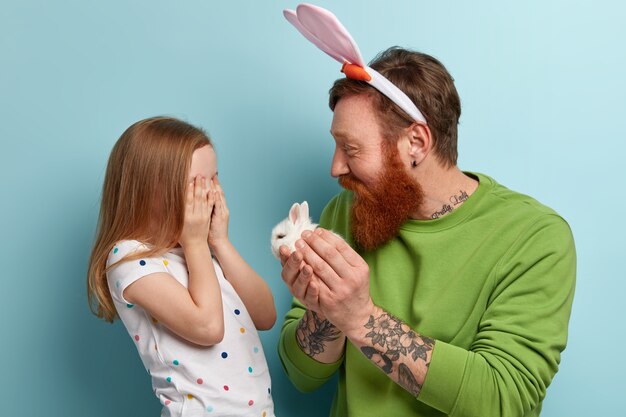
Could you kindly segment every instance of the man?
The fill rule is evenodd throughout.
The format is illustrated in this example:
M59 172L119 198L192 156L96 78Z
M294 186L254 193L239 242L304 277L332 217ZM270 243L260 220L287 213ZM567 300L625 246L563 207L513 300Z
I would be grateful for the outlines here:
M293 254L282 246L283 278L294 297L293 307L286 316L279 344L279 355L290 380L302 391L314 390L339 370L339 381L330 416L538 416L547 387L555 375L566 340L575 280L575 253L573 239L567 223L553 211L532 198L507 189L486 175L461 171L457 166L457 127L461 109L453 79L440 62L428 55L391 47L369 64L407 95L427 119L427 123L417 123L388 98L362 80L338 79L330 90L330 108L334 111L331 132L336 144L330 173L346 190L334 197L322 212L319 230L304 233ZM346 237L344 242L326 228Z

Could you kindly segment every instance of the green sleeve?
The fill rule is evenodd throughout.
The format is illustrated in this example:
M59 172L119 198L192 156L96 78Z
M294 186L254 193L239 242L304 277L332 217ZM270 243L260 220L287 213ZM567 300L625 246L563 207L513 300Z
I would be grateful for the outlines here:
M576 259L573 238L567 223L556 215L543 215L511 246L496 267L493 274L493 291L480 322L475 339L468 351L437 340L428 372L419 400L451 416L476 417L504 416L513 417L526 415L540 404L552 379L557 371L561 353L565 348L567 340L567 329L574 293L576 266Z
M300 320L305 313L306 309L299 301L294 298L292 302L292 309L286 314L280 335L278 346L278 352L284 370L296 388L304 392L308 392L318 388L331 378L343 361L343 355L336 363L328 364L321 363L305 354L300 348L296 340L296 331ZM327 205L322 214L320 224L326 228L332 228L330 221L333 217L332 212L336 203L336 197Z
M331 378L343 361L343 355L337 362L330 364L321 363L310 357L301 350L296 340L296 332L300 319L306 310L304 306L294 299L291 310L286 314L281 332L278 346L279 356L284 370L296 388L303 392L307 392L312 391L318 388Z

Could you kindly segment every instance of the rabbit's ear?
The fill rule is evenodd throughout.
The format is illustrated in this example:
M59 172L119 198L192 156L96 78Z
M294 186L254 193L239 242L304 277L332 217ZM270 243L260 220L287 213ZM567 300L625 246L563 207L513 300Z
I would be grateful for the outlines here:
M309 202L305 201L300 204L300 219L303 220L309 219L309 208L308 203Z
M294 203L291 208L289 212L289 218L292 223L295 224L299 218L300 209L300 205L298 203Z

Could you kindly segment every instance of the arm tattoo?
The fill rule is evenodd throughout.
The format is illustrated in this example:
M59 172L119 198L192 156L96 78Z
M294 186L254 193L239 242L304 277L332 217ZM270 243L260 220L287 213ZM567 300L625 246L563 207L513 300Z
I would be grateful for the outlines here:
M412 394L416 396L420 393L421 387L416 380L413 374L408 367L404 363L400 363L398 367L398 381L400 385L406 389Z
M364 355L369 359L376 363L386 374L390 374L392 371L393 364L390 358L386 355L380 351L374 348L368 346L364 346L360 348ZM382 361L382 363L379 362Z
M340 335L340 331L331 323L327 320L322 320L315 312L307 310L299 323L296 333L296 338L299 346L308 356L313 357L325 351L325 343L333 341L338 339Z
M433 350L435 341L430 338L416 334L409 326L397 318L385 312L378 317L371 316L368 322L364 327L371 330L364 336L371 339L372 346L365 346L360 349L367 357L374 362L387 374L391 374L393 369L393 362L397 362L401 358L411 358L414 362L421 361L427 369L430 363L429 353ZM400 362L398 366L398 383L414 395L418 395L422 387L417 381L407 364ZM375 348L380 345L380 349Z

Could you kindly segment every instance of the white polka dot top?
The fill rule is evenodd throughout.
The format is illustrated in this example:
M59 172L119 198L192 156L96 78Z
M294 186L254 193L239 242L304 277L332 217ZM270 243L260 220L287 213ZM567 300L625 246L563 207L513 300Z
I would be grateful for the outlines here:
M123 296L124 289L135 281L152 273L161 272L169 273L184 286L188 286L188 273L182 248L174 248L161 257L145 258L119 263L107 272L108 285L117 311L139 353L142 361L152 380L153 391L163 406L161 415L165 417L235 416L274 417L270 375L260 340L254 324L238 294L226 279L217 261L212 259L222 294L225 333L221 343L208 347L198 346L183 339L167 329L154 319L143 309L127 302ZM120 241L112 250L107 261L107 268L132 252L146 250L146 246L139 241Z

